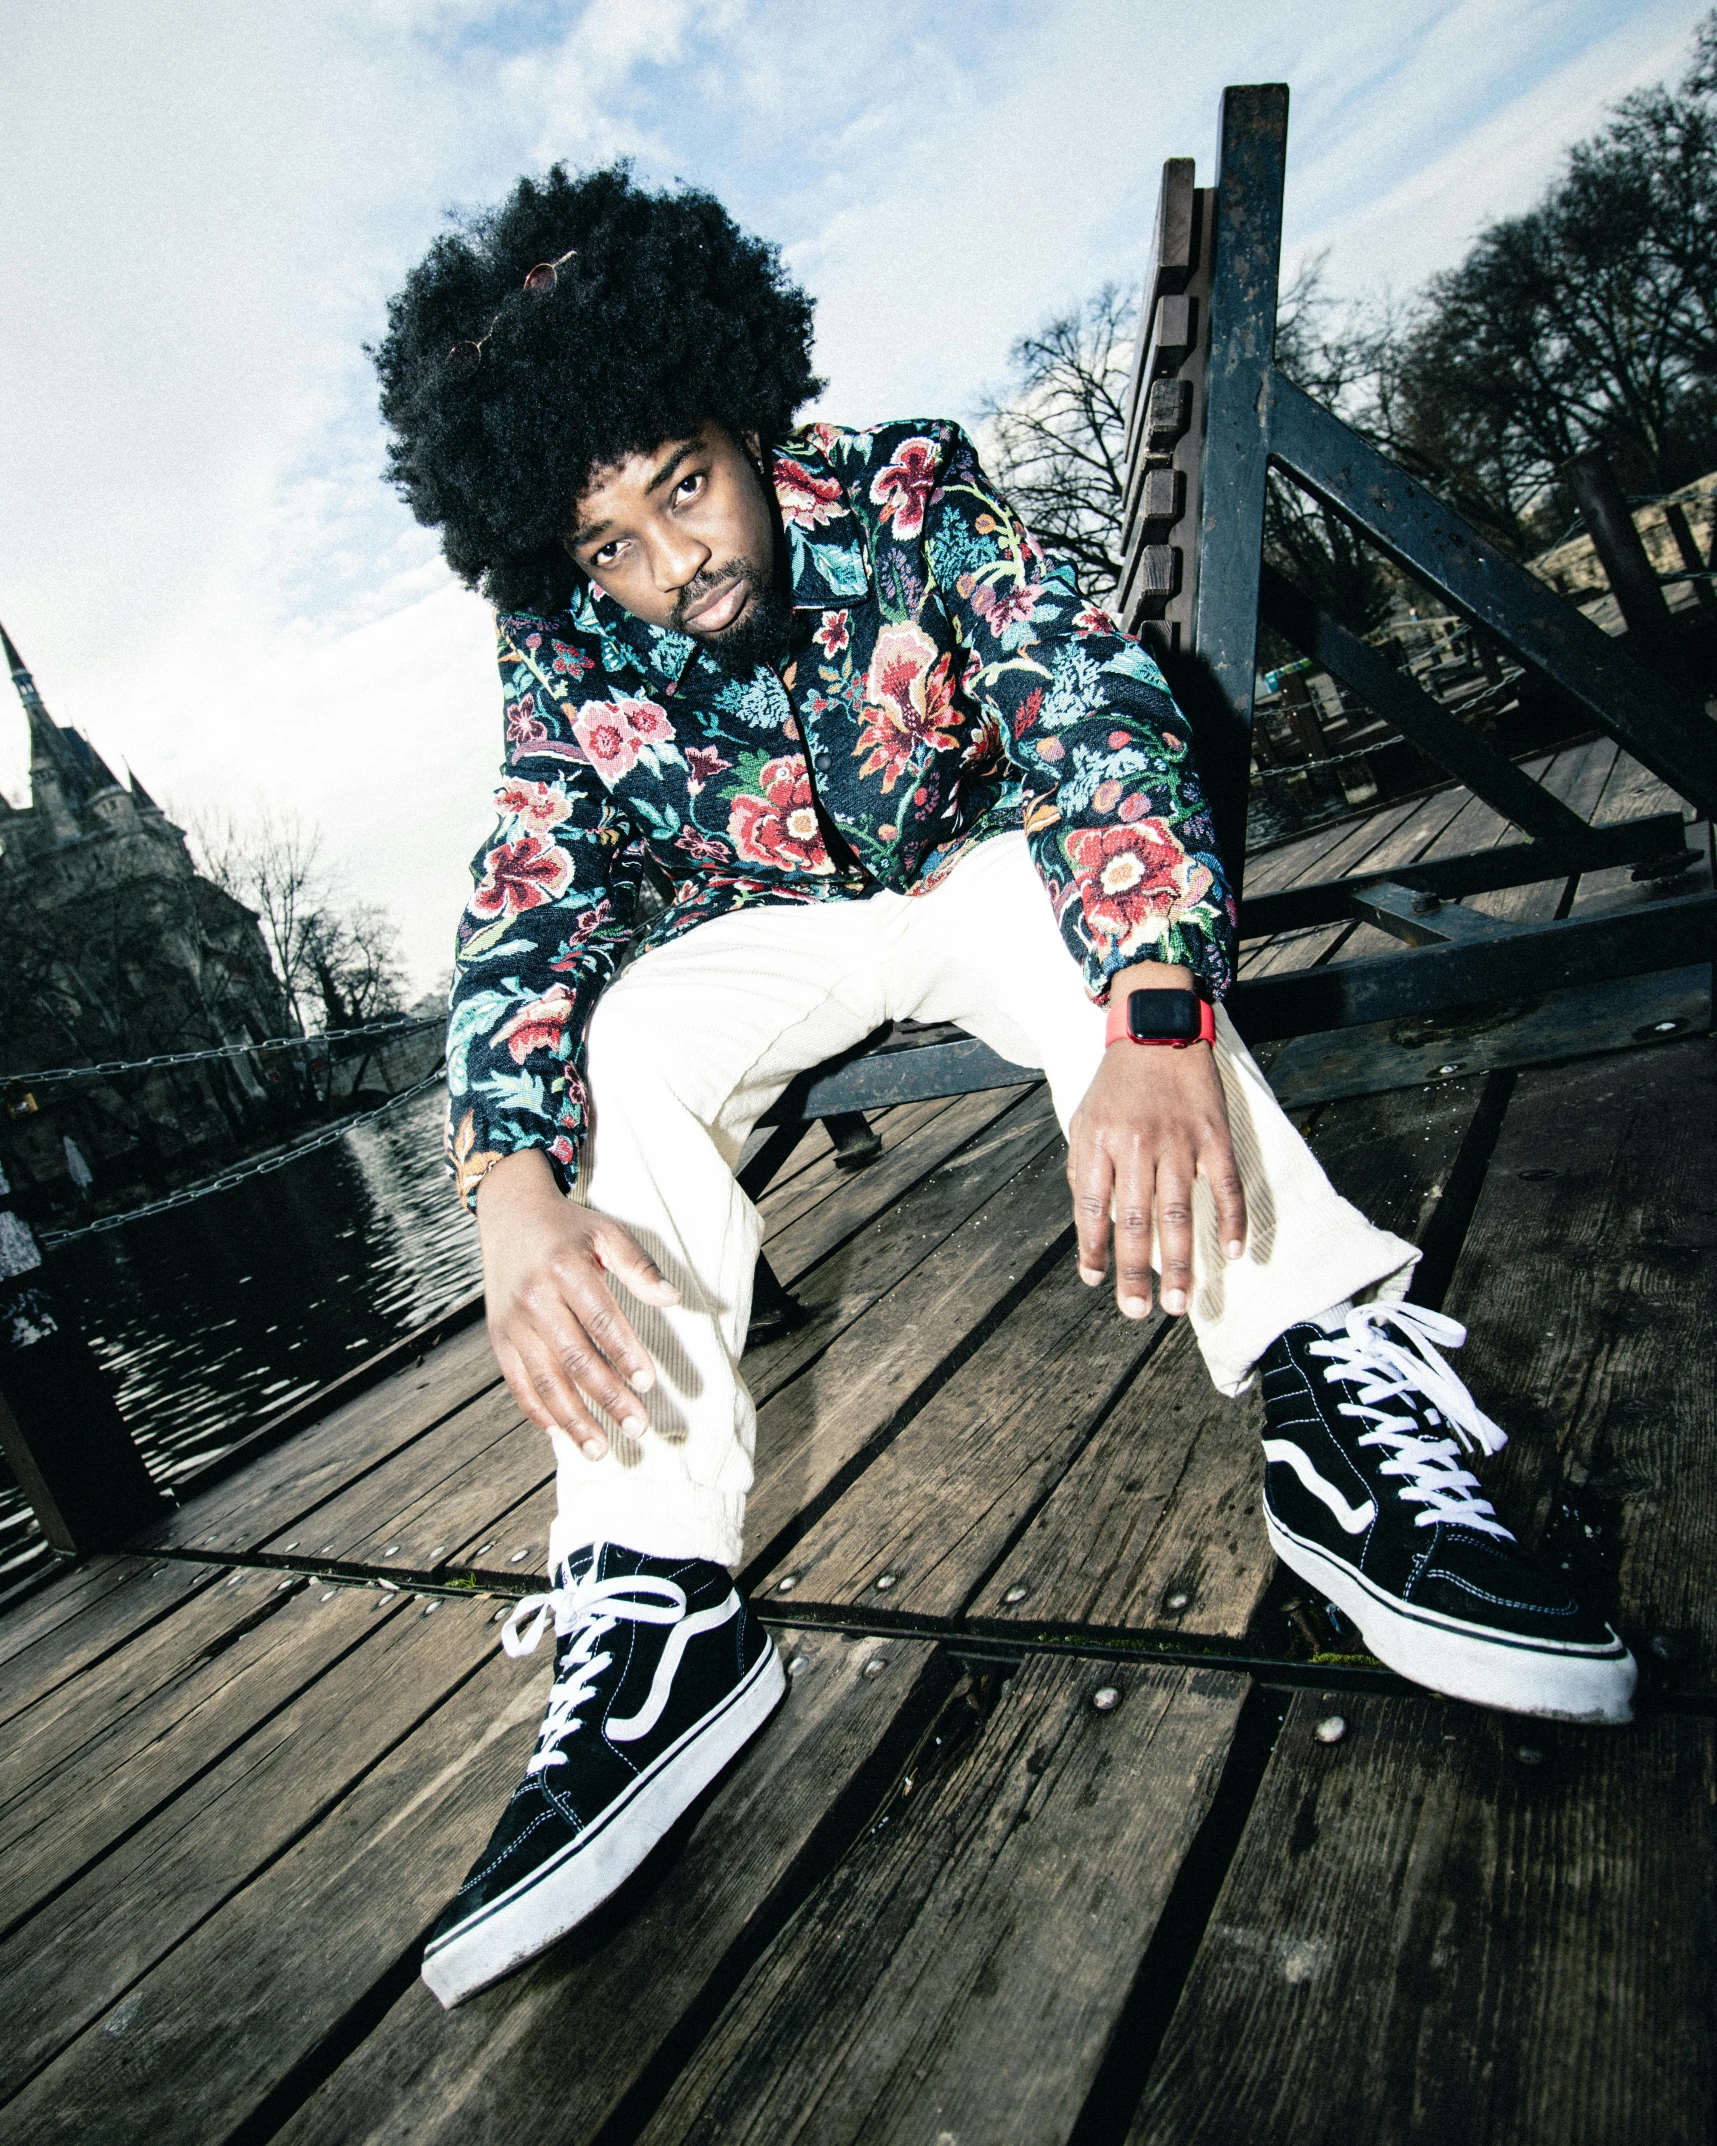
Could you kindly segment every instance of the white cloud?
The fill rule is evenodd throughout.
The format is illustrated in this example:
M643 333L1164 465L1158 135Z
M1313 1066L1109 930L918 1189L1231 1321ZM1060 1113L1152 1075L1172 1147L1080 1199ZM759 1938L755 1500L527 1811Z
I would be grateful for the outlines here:
M577 9L480 0L278 0L239 9L205 0L13 0L0 163L8 206L0 390L12 419L1 445L0 614L34 666L50 705L187 814L261 793L321 823L355 893L393 905L420 977L440 970L498 753L487 622L379 479L383 449L361 343L379 332L386 296L453 206L494 200L521 168L634 153L645 178L710 185L746 224L775 236L820 304L819 357L832 415L969 414L1018 334L1102 281L1140 273L1161 160L1193 152L1208 175L1223 82L1285 78L1293 84L1287 250L1329 245L1336 286L1411 285L1458 254L1480 222L1521 207L1626 88L1676 72L1705 0L1336 0L1315 15L1242 0L1193 16L1175 0L995 0L981 9L889 0L855 11L786 0L591 0ZM0 719L0 785L22 788L22 722Z

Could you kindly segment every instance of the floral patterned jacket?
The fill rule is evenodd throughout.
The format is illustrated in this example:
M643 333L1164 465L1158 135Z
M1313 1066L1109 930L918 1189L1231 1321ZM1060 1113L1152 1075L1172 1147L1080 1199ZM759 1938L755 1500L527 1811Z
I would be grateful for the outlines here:
M450 1157L467 1204L489 1166L519 1148L544 1148L564 1186L573 1182L588 1109L580 1068L585 1022L629 944L647 858L673 883L673 899L643 936L653 946L745 903L816 901L928 889L978 840L1022 826L1071 956L1098 1001L1115 971L1146 957L1188 964L1220 995L1233 976L1234 915L1180 716L1153 658L1052 565L988 479L958 425L933 420L855 431L814 424L774 454L774 478L792 581L794 632L783 664L736 680L685 635L644 624L593 587L561 618L508 614L498 620L507 748L496 829L473 863L475 890L461 924L447 1048Z

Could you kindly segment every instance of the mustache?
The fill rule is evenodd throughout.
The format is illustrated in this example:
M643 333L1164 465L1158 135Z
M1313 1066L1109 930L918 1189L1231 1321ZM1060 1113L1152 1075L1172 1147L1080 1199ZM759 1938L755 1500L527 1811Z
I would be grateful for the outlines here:
M704 607L713 598L727 591L737 582L743 582L757 598L766 594L760 574L748 561L734 560L716 572L701 574L684 588L672 614L671 623L676 630L688 633L693 631L686 623L687 615Z

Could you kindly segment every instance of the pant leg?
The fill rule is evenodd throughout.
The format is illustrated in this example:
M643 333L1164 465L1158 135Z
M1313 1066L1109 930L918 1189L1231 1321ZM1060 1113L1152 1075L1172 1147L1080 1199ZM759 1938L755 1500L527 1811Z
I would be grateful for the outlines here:
M1420 1254L1413 1245L1375 1227L1336 1191L1273 1095L1224 1010L1218 1009L1215 1053L1249 1217L1247 1251L1232 1263L1221 1254L1213 1197L1201 1179L1194 1194L1194 1282L1188 1314L1214 1382L1225 1395L1243 1391L1262 1352L1286 1327L1351 1297L1402 1298ZM891 985L890 1014L957 1022L1008 1059L1044 1068L1065 1131L1105 1051L1106 1009L1092 1004L1060 934L1022 834L980 844L932 893L911 900L912 926L901 942L902 969Z
M592 1128L577 1196L626 1225L681 1293L681 1305L664 1311L616 1291L658 1373L644 1404L650 1428L639 1438L608 1422L610 1452L593 1463L565 1433L555 1433L558 1514L551 1536L551 1562L592 1540L611 1540L652 1555L740 1561L744 1499L751 1483L756 1413L740 1373L761 1231L756 1209L734 1181L739 1154L755 1122L793 1075L852 1045L880 1024L877 943L904 900L883 894L870 901L752 908L711 921L635 962L599 999L586 1038Z

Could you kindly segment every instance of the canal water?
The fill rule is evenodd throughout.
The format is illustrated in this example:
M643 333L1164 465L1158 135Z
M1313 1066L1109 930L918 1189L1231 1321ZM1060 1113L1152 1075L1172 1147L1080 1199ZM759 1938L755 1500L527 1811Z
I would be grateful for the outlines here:
M156 1479L170 1486L228 1448L263 1416L324 1385L394 1338L415 1329L476 1287L481 1279L475 1226L458 1206L441 1156L443 1093L437 1088L319 1151L179 1210L81 1240L50 1253L49 1276L109 1373L129 1425ZM28 1508L7 1475L0 1482L0 1593L50 1559Z

